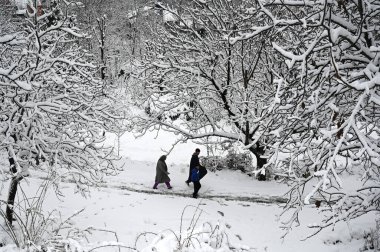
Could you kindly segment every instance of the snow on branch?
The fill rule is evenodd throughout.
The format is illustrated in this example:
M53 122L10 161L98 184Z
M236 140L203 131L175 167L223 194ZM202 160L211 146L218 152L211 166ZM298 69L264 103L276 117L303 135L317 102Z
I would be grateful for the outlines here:
M68 174L77 183L79 190L86 190L86 186L99 184L105 174L114 174L120 169L112 162L117 159L112 148L104 145L106 131L119 130L123 124L119 122L123 117L119 110L119 105L106 95L113 92L97 75L98 66L92 62L94 57L81 47L81 40L85 37L73 25L74 20L69 17L69 10L61 11L62 3L57 3L56 10L36 18L32 17L26 18L25 33L11 33L0 36L0 50L2 54L0 69L0 80L2 101L1 105L0 138L2 142L0 149L8 150L8 158L14 160L17 169L13 171L14 176L23 176L28 173L29 169L37 168L53 171L57 174Z

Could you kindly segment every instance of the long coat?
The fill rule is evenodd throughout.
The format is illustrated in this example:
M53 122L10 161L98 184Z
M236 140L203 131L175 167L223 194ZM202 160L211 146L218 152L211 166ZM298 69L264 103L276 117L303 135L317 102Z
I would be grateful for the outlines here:
M197 166L200 166L200 163L199 158L197 154L193 154L190 161L190 171Z
M156 168L156 174L155 181L156 183L160 183L169 182L170 180L169 176L168 175L168 171L167 166L165 162L165 156L161 156L157 163Z

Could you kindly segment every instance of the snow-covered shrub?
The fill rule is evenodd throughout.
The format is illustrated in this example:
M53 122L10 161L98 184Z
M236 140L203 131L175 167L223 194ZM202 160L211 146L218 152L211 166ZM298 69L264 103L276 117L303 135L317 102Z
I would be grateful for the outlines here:
M370 230L369 232L365 232L364 235L364 243L363 248L359 251L380 251L380 219L377 219L375 228Z
M231 149L226 156L226 164L228 169L235 170L239 170L243 172L251 171L252 169L252 158L249 152L245 152L241 153L235 151Z
M200 158L201 164L212 171L225 169L238 170L245 172L251 171L253 169L252 164L252 158L251 154L247 151L247 152L240 153L235 151L236 150L229 149L227 154L225 157L219 156L205 156Z
M252 166L252 158L250 153L249 152L239 153L232 150L229 150L227 155L225 157L219 156L204 156L200 158L200 161L203 166L212 171L220 170L225 169L235 170L239 170L243 172L247 172L252 171L253 167Z
M47 211L44 210L44 204L47 192L52 185L53 178L47 178L39 188L34 196L27 195L22 186L19 186L20 195L15 203L13 207L14 213L13 212L14 220L12 226L7 222L5 217L6 213L2 210L7 203L4 201L0 201L0 216L4 221L0 222L0 226L3 231L4 242L2 241L5 245L9 244L13 244L20 248L25 248L29 251L40 251L41 248L54 248L57 246L63 246L64 241L69 239L73 240L81 238L84 236L84 232L79 231L72 226L72 218L81 213L83 209L77 212L64 220L62 219L60 214L57 210Z
M208 223L204 223L192 231L195 231L188 239L187 243L183 247L178 248L177 238L177 234L170 232L164 232L159 234L152 240L150 245L141 250L143 252L153 251L162 252L197 252L238 251L255 251L248 246L237 244L231 244L229 241L228 236L225 230L228 227L221 221L214 224Z
M201 164L211 171L221 170L225 168L226 168L226 159L220 156L201 156L200 159Z
M229 241L228 234L229 225L228 225L221 219L215 223L206 222L202 224L199 223L199 219L203 211L199 208L199 204L197 207L193 206L188 206L184 208L181 217L180 227L178 231L172 230L166 230L158 234L154 234L153 239L150 240L149 245L141 250L143 252L153 251L160 252L194 252L233 251L253 251L255 250L245 245L237 244L233 244ZM188 207L192 207L195 208L191 221L188 227L184 228L184 216L185 212ZM144 233L139 236L136 242L137 245L138 239L151 233Z

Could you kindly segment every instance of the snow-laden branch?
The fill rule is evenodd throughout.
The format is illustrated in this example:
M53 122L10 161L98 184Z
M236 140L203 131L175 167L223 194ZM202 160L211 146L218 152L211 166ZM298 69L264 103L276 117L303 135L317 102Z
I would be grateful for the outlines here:
M84 38L80 31L73 25L74 19L69 17L69 10L61 11L63 2L58 2L53 12L48 12L41 16L33 15L25 20L25 32L19 33L12 33L0 36L0 49L1 53L0 77L1 95L0 130L1 150L7 150L9 162L14 162L16 169L11 170L13 176L21 178L27 174L30 169L43 166L47 170L57 172L68 170L80 189L86 190L86 186L99 183L104 174L115 174L118 169L113 162L116 158L111 147L105 146L105 132L115 130L121 131L123 115L120 111L121 103L116 103L116 97L106 96L115 91L96 76L98 66L92 62L92 56L81 47L80 39Z

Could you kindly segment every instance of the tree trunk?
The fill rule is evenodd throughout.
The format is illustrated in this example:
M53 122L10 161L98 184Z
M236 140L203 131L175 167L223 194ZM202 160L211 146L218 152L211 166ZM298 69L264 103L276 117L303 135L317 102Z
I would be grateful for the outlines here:
M15 198L16 195L19 182L22 180L22 177L13 177L10 184L9 189L7 204L6 209L6 219L9 223L11 226L13 219L13 210ZM10 165L10 171L14 174L18 173L17 172L15 161L12 157L10 157L8 158Z
M267 159L266 158L262 158L260 155L260 154L255 153L255 152L252 153L256 156L257 162L257 166L258 168L262 168L267 162Z
M101 17L103 18L97 20L98 22L99 29L100 33L100 46L99 44L100 50L101 66L100 70L101 78L103 81L106 77L106 72L105 74L106 69L106 65L105 46L105 27L106 29L105 21L105 17Z
M257 141L256 148L251 147L249 150L254 154L257 160L257 168L261 168L267 163L267 159L265 158L263 158L260 156L264 154L264 147L260 146L259 141L258 143Z
M23 179L22 178L14 177L13 179L12 177L11 183L9 188L9 192L8 197L6 211L6 219L11 226L13 219L13 210L15 198L19 182Z

